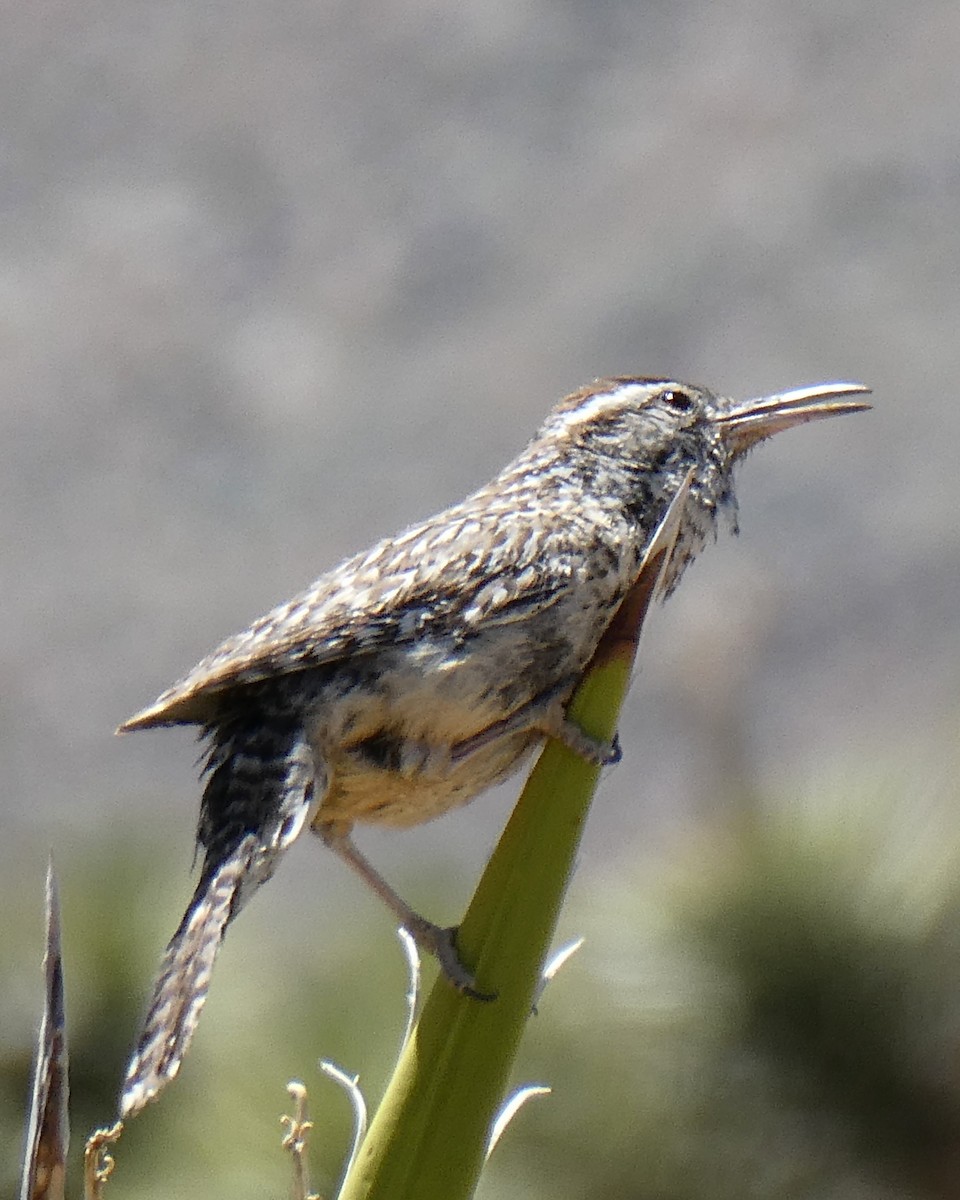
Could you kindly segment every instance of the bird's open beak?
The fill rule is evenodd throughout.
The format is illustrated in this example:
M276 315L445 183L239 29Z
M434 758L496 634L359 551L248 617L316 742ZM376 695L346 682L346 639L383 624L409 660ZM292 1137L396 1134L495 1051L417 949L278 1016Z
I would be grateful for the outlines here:
M866 410L872 406L862 400L848 400L841 397L869 394L870 388L858 383L836 382L815 385L744 402L724 411L715 419L725 442L734 457L739 457L757 443L781 431L812 420Z

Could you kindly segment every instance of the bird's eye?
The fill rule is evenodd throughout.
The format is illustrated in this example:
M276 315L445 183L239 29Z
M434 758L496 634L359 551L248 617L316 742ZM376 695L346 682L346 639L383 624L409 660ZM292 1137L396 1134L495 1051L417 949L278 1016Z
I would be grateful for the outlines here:
M694 406L694 401L690 395L678 389L668 389L661 393L661 397L662 401L677 412L689 412Z

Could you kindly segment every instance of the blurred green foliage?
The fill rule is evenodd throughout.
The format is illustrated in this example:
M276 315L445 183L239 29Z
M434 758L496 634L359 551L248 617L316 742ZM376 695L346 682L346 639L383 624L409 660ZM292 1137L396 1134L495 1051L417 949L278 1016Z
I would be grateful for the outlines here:
M587 863L572 885L563 931L588 942L550 987L528 1029L517 1082L548 1083L554 1093L524 1108L486 1169L480 1197L697 1200L751 1197L896 1198L956 1195L960 1140L960 828L955 804L911 796L909 782L884 789L834 784L797 796L740 806L735 820L690 832L658 860L621 858L601 872ZM305 1078L311 1094L313 1186L331 1196L351 1124L345 1100L314 1068L321 1055L359 1072L368 1101L374 1104L393 1060L403 1022L404 967L378 912L329 907L322 921L276 930L274 910L253 905L228 940L203 1025L180 1080L124 1134L109 1195L149 1200L163 1196L255 1198L288 1195L290 1172L279 1148L287 1078ZM111 1119L126 1053L180 894L167 896L164 854L145 854L141 837L74 851L60 866L71 1056L73 1160L90 1129ZM0 881L3 911L26 912L25 896L35 893L36 920L3 929L6 986L0 996L0 1130L4 1194L15 1194L30 1056L31 997L38 994L44 852L38 849L34 879L27 854Z

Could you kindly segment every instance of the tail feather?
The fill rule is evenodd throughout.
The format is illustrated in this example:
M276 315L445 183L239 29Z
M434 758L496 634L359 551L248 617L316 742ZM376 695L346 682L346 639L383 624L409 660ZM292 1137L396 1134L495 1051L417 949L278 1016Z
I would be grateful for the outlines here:
M257 850L257 837L250 833L197 889L181 924L168 945L155 986L154 995L134 1054L128 1068L121 1096L120 1112L123 1119L133 1116L158 1095L165 1085L175 1077L192 1040L207 994L213 966L241 884L248 873Z
M227 926L251 894L271 876L281 855L298 835L309 813L319 774L313 756L300 730L291 723L284 730L276 721L250 720L212 730L211 775L203 798L198 838L206 853L201 878L177 931L167 946L144 1025L128 1068L120 1099L120 1114L124 1119L138 1114L176 1076L193 1037L208 993L212 969Z

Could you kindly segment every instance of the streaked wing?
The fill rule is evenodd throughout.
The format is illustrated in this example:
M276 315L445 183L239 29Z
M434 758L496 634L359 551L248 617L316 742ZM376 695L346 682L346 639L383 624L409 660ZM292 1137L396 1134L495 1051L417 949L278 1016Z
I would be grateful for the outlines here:
M270 611L241 633L229 638L151 705L120 726L122 732L157 725L206 720L213 695L231 686L257 682L284 673L315 667L394 642L423 636L434 625L461 628L465 634L478 627L525 618L557 601L571 582L572 568L566 571L562 555L552 555L557 570L546 580L538 556L539 543L531 519L505 502L464 503L343 563L294 598Z

